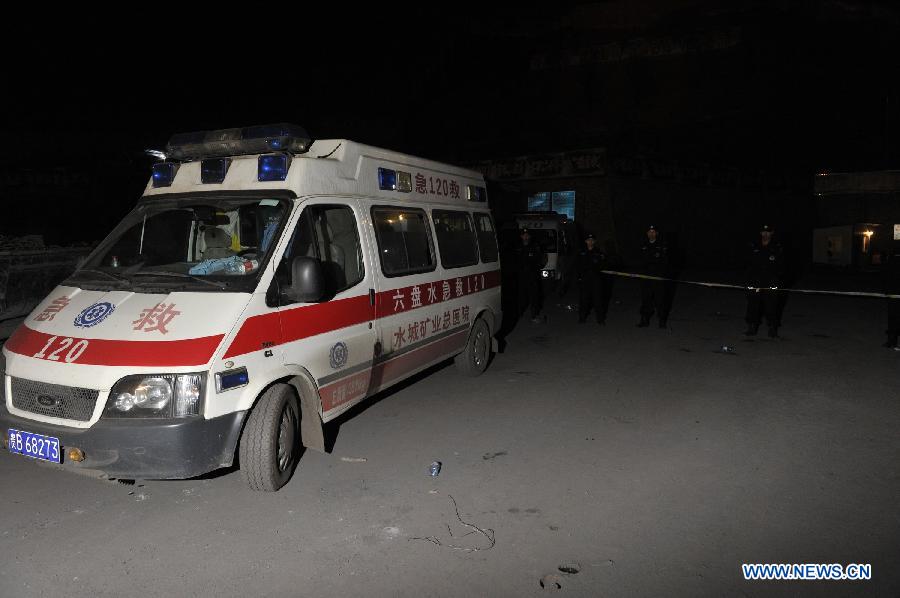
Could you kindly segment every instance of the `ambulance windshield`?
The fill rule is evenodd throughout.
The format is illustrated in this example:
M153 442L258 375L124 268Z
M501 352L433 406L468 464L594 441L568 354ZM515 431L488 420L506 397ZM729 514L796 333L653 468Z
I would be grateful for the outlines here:
M541 250L547 253L555 253L558 251L557 242L557 235L555 230L549 229L534 228L529 230L532 241L540 246Z
M544 228L543 223L536 223L528 221L517 221L514 228L511 224L501 229L500 240L502 244L507 250L511 250L517 247L522 243L521 236L521 228L527 228L529 233L530 243L536 244L544 253L556 253L559 251L557 230L552 228Z
M284 199L253 197L215 197L203 195L145 199L120 224L81 267L65 283L74 286L142 291L146 287L157 289L203 291L225 290L243 292L252 290L260 272L270 257L289 210L289 202Z

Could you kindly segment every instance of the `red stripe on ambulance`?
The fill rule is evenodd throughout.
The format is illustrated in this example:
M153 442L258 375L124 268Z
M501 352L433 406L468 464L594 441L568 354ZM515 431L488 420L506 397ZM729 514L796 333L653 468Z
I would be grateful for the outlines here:
M235 338L224 354L223 359L227 359L346 327L441 303L499 286L500 282L500 270L492 271L425 283L377 293L376 298L376 308L372 308L366 295L252 316L243 323ZM450 289L445 299L445 285Z
M218 335L191 339L164 341L144 341L93 339L86 339L47 334L33 330L22 324L6 343L5 347L15 353L44 360L87 365L126 366L193 366L207 364L224 336Z
M373 320L373 308L370 304L368 296L363 295L346 299L253 316L245 321L223 357L225 359L313 336L368 321Z
M449 301L486 290L500 285L500 274L499 269L487 272L460 276L381 292L377 294L376 304L378 317L383 318L395 314L400 313Z

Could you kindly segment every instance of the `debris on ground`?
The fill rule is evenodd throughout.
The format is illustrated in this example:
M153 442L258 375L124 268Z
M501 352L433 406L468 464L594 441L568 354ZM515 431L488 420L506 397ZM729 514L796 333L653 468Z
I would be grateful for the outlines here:
M562 589L561 581L562 581L561 577L555 574L549 574L542 577L539 582L540 587L546 590L558 590Z
M581 566L577 563L573 562L561 564L557 569L561 572L570 575L578 574L581 570Z
M489 550L495 546L495 533L493 529L487 528L481 528L473 524L463 521L460 516L458 507L456 502L452 495L447 495L452 504L458 521L464 526L470 528L468 532L459 537L463 538L473 534L480 534L486 538L489 544L483 547L477 547L461 546L442 542L435 536L409 538L409 540L423 540L428 541L438 546L466 552L473 552ZM446 526L450 536L455 537L448 523Z

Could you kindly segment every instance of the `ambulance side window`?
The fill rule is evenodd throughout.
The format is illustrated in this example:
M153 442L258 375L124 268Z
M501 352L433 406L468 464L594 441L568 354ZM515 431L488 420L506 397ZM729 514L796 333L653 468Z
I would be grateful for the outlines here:
M475 213L474 217L476 225L478 244L480 250L481 260L484 263L496 262L498 259L498 251L496 234L490 215L483 213Z
M379 257L384 276L391 277L434 271L435 267L434 253L426 213L420 209L385 207L372 207L372 216L375 227Z
M364 279L365 271L355 215L350 207L338 205L313 205L305 208L300 216L288 246L276 272L278 283L283 286L291 286L291 262L294 257L303 256L316 258L321 262L326 281L327 296L332 296L356 285Z
M440 210L433 210L432 215L443 268L454 268L475 265L478 261L478 252L474 230L468 212L463 212Z

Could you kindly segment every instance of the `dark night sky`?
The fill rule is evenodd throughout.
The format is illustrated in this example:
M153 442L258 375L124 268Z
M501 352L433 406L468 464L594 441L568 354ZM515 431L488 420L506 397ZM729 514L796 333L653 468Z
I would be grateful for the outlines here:
M879 169L897 166L896 136L900 127L898 72L900 13L888 3L828 2L768 3L640 0L591 3L544 9L454 4L450 13L431 8L313 9L308 5L261 6L259 18L246 8L221 8L221 16L188 18L164 5L125 14L77 14L48 25L44 18L23 19L20 37L3 42L8 68L4 74L4 142L0 155L1 194L5 205L25 197L43 204L44 216L5 212L0 234L43 232L53 240L77 240L78 233L57 234L61 226L92 212L83 241L96 238L132 206L149 174L150 161L140 156L143 148L162 147L173 132L285 121L304 125L315 138L342 137L453 162L600 146L625 154L637 153L750 168L782 170L804 178L819 170ZM572 57L598 56L612 48L671 46L671 41L688 51L572 64ZM23 184L23 171L82 175L85 188ZM724 47L710 47L710 41L725 38ZM115 169L116 177L97 175Z

